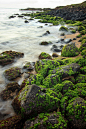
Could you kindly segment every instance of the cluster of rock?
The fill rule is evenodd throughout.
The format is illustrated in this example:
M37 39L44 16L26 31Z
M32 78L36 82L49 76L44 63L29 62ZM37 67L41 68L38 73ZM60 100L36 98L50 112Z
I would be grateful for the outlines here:
M66 129L70 128L85 129L86 125L86 54L75 59L71 58L67 58L65 58L67 52L69 55L69 57L73 56L72 55L76 56L77 55L73 53L78 53L84 49L86 48L82 46L81 45L80 50L76 48L74 44L67 44L66 47L64 46L62 50L62 54L63 56L63 51L67 50L66 51L66 53L64 52L64 58L63 57L59 58L52 58L48 53L42 52L39 56L39 60L34 63L35 62L28 62L24 65L22 69L33 70L35 69L36 73L37 74L31 74L23 81L21 85L17 85L19 84L14 82L13 83L9 83L6 87L6 88L0 95L3 100L7 100L12 99L12 105L16 113L16 115L12 117L0 121L0 128L3 129L9 129L13 128L18 129L24 128L25 129L34 128L38 129L43 128L41 129L54 128L61 128ZM10 68L4 72L5 77L9 80L13 80L18 77L21 73L21 69L17 67L13 68ZM13 57L17 55L13 51L14 55ZM66 48L68 46L69 49ZM5 53L7 52L2 52Z
M82 7L84 6L75 6L71 5L71 6L68 7L68 6L60 8L58 7L53 10L49 11L47 14L47 15L58 16L63 18L67 20L81 21L85 20L86 18L86 6ZM86 3L86 1L82 3L85 5Z

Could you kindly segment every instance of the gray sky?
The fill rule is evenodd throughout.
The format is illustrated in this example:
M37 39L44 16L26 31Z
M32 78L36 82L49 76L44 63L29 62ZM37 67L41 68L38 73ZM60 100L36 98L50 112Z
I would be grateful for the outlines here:
M0 0L0 7L4 7L11 8L15 7L20 8L35 7L48 8L46 7L54 8L58 6L60 6L72 4L80 3L86 0Z

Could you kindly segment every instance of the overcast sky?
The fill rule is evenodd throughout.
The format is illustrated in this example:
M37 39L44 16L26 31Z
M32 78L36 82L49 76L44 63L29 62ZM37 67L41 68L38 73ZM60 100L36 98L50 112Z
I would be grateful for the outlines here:
M15 7L16 8L24 8L31 7L35 7L48 8L46 7L54 8L58 6L68 5L73 4L80 3L86 0L0 0L0 7L4 7L11 8Z

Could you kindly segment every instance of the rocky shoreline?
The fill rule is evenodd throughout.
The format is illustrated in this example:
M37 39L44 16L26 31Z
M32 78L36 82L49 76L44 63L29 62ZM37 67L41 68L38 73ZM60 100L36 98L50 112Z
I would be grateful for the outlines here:
M17 67L13 67L4 71L4 75L7 80L10 80L14 82L12 82L7 84L6 88L0 93L0 96L3 101L12 100L12 103L11 103L13 107L16 115L8 118L5 118L7 114L0 114L0 128L3 129L41 129L39 128L46 129L53 129L51 128L58 129L85 129L86 127L86 22L85 18L81 23L81 20L77 22L78 21L73 21L72 24L69 20L69 18L66 22L66 23L70 23L73 25L79 25L76 27L71 29L72 32L73 33L70 35L64 35L70 30L62 24L61 28L58 30L62 32L60 40L56 43L62 42L60 43L65 43L65 46L62 46L60 50L58 50L57 46L53 45L52 48L53 53L52 56L47 53L43 52L39 54L38 60L35 62L28 62L21 68ZM0 65L4 66L13 63L18 58L23 58L24 54L24 53L17 52L13 51L6 51L0 54ZM24 74L26 74L23 81L21 85L20 85L14 80L21 76ZM59 19L59 22L63 22L61 18L49 16L47 12L46 15L45 19L50 20L49 18L52 17L50 21ZM48 46L51 42L42 41L39 45L44 45ZM35 13L34 17L40 15L41 15L42 18L42 13ZM60 56L55 52L60 51L61 51L61 56ZM76 37L72 37L72 35L75 36ZM65 40L65 37L69 37L67 38ZM54 14L56 16L55 11ZM33 14L31 14L32 16L33 17Z

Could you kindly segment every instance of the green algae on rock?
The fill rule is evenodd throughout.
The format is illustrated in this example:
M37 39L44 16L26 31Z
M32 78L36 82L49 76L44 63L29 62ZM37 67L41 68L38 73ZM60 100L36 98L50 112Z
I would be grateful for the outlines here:
M67 120L65 120L63 116L62 117L61 112L55 112L55 111L52 113L40 113L37 117L32 123L32 125L30 120L27 120L25 124L24 129L28 128L33 129L33 128L38 129L42 128L49 129L55 129L59 128L66 129L67 127Z
M86 127L86 102L83 98L79 97L74 97L76 98L72 98L69 103L67 107L66 108L67 114L66 112L67 119L69 122L71 127L73 128L77 128L81 129Z
M39 55L39 59L52 59L52 57L47 53L43 52Z
M12 80L18 77L18 75L19 77L21 73L21 69L17 67L12 67L12 68L5 70L4 74L5 76L8 80Z
M72 44L68 44L63 47L61 54L61 56L68 57L73 57L79 55L79 50L75 45L75 43L70 43Z

